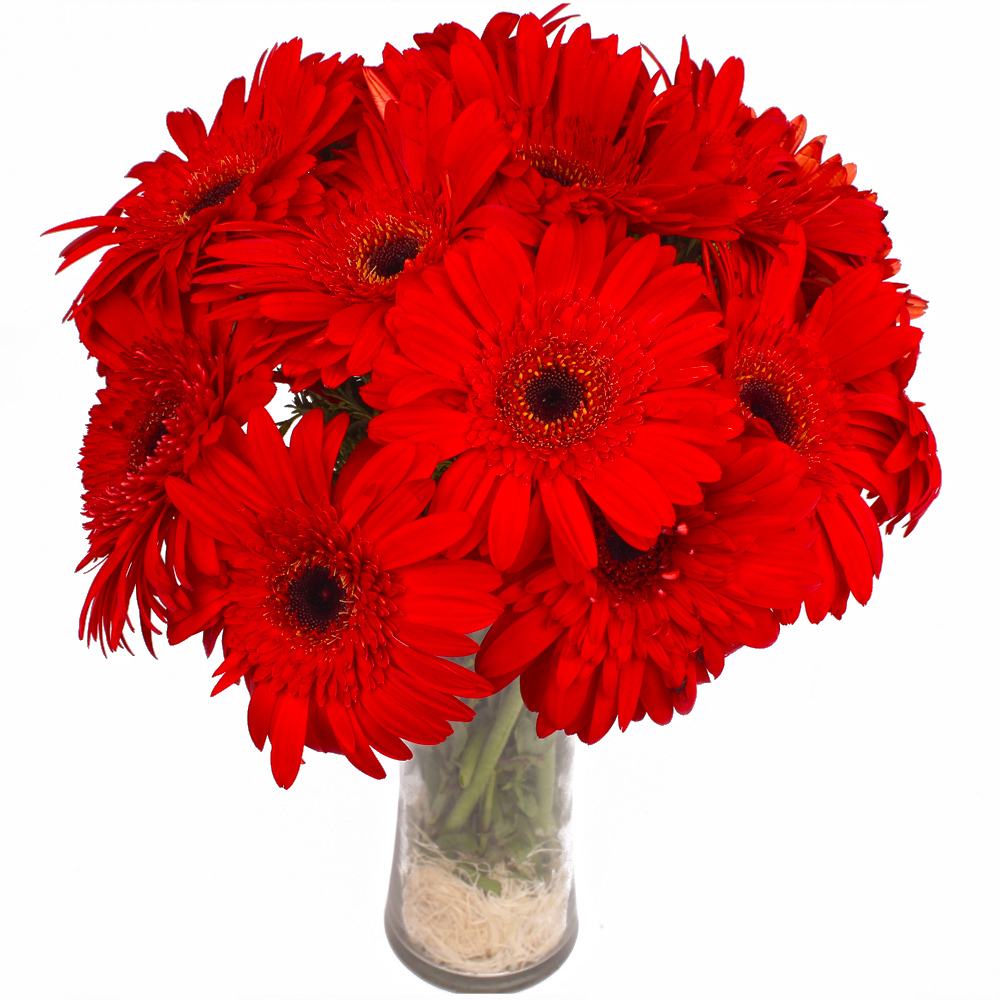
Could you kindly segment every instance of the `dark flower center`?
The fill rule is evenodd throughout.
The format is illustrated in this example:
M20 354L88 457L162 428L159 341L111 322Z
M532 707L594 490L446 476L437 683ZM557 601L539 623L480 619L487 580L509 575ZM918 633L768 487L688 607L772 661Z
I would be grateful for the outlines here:
M415 235L405 234L388 241L375 248L366 260L367 267L379 277L384 279L392 277L402 272L407 261L415 258L421 249L420 243Z
M169 433L165 421L176 416L177 408L176 400L168 397L156 399L138 426L131 439L127 463L130 472L139 472L156 453L163 438Z
M204 192L199 199L188 211L189 216L194 216L203 210L223 204L227 198L237 190L242 179L238 177L216 185Z
M552 337L534 346L523 349L508 359L495 381L495 403L498 414L521 443L539 448L567 447L591 437L604 422L612 405L617 386L607 373L609 360L596 354L583 345Z
M743 382L740 388L739 395L740 400L754 416L764 420L770 425L777 439L790 446L795 438L796 422L788 401L781 392L765 379L754 377Z
M302 629L321 634L327 631L345 609L347 594L342 582L325 566L311 566L289 581L286 595L288 614Z
M605 532L604 541L604 547L607 562L611 563L628 564L647 554L641 550L633 547L623 539L608 525Z
M611 526L599 510L593 507L594 528L598 552L598 563L596 574L603 582L622 597L627 598L645 599L656 591L662 596L663 581L676 579L679 574L671 569L671 555L672 535L661 535L649 550L645 551L637 549L624 540Z
M167 428L162 421L155 426L146 439L144 451L147 458L153 455L161 440L167 432Z
M525 386L524 395L528 408L537 420L548 423L567 418L575 412L583 399L583 387L579 381L562 368L544 371Z

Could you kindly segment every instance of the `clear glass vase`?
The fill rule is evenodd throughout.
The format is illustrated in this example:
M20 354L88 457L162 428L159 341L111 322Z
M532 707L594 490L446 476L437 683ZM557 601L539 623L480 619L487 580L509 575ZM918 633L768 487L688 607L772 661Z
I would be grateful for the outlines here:
M456 992L498 993L522 990L551 975L568 956L576 940L577 922L570 839L572 742L561 732L539 740L535 731L536 716L524 707L516 680L499 694L470 703L478 712L473 722L456 724L453 736L436 747L413 746L413 759L402 764L396 842L385 916L386 935L397 956L415 974L439 987Z

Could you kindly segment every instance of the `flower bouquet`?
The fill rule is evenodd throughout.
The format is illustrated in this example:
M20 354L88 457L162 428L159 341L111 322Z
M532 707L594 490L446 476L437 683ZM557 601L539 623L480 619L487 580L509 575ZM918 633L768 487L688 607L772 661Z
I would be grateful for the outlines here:
M934 436L906 389L918 358L924 302L900 284L877 196L854 186L855 168L806 137L806 120L742 103L743 63L694 63L685 42L672 72L649 51L573 26L563 4L542 16L498 13L480 34L446 23L401 50L386 44L381 65L303 52L299 40L276 46L259 61L251 80L233 79L210 126L192 109L166 116L177 149L131 168L136 186L103 214L56 227L85 230L63 251L64 267L102 248L105 253L68 312L106 382L92 411L81 460L92 578L79 633L114 651L137 629L149 649L162 631L171 645L199 635L210 658L220 646L213 695L244 685L249 733L282 788L294 784L305 750L339 754L367 776L386 776L378 755L404 762L386 928L396 953L417 973L449 989L519 989L549 974L571 950L576 930L569 837L571 735L589 744L647 717L661 726L692 709L698 691L740 646L767 647L802 613L813 623L869 600L882 563L881 528L914 527L941 488Z

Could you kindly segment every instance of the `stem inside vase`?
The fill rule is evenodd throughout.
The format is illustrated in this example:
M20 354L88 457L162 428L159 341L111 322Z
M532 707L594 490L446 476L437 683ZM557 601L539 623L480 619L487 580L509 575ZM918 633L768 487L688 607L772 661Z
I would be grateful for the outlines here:
M570 743L562 733L539 740L535 730L535 716L524 708L517 680L495 696L470 703L477 713L472 722L456 725L454 735L436 747L414 747L414 760L404 764L398 851L401 921L411 944L436 965L471 975L495 975L528 968L550 956L565 938L572 878L568 849Z

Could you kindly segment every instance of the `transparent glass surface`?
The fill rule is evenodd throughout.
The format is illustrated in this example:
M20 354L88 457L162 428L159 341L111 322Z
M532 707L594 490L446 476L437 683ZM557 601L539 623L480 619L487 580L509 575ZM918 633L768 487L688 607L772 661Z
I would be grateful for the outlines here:
M555 971L572 950L577 930L570 836L572 742L561 732L539 740L535 731L536 716L524 707L517 680L493 697L469 702L478 712L473 722L455 724L455 734L436 747L413 746L414 759L402 763L396 842L385 919L388 938L398 957L418 975L440 987L458 992L511 992L531 986Z

